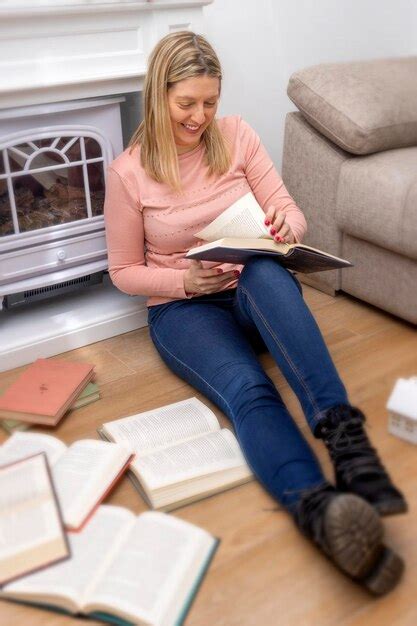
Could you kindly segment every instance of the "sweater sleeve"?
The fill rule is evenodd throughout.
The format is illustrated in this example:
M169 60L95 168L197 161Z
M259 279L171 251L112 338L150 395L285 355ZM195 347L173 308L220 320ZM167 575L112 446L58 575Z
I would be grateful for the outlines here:
M245 121L241 119L240 134L245 162L245 173L250 186L258 202L265 212L271 206L277 207L279 211L284 211L286 219L294 234L296 242L300 243L307 230L307 224L303 213L291 197L266 150L262 144L258 135Z
M187 298L184 288L183 277L186 270L182 269L158 268L150 268L146 266L145 257L144 228L142 211L139 199L130 187L127 181L120 176L115 170L109 167L107 171L105 203L104 204L104 214L108 252L109 272L113 284L120 290L130 295L159 296L171 298Z

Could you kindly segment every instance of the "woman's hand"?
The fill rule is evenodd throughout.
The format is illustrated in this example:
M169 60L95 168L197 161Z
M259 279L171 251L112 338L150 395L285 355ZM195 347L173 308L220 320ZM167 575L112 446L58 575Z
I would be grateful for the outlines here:
M215 293L219 291L228 283L237 279L241 273L238 270L224 271L216 266L209 269L204 269L201 261L196 260L192 260L189 268L184 272L184 284L185 292L189 295L199 295Z
M275 241L285 243L295 243L295 237L290 227L286 221L285 213L281 212L272 206L266 210L265 222L266 226L270 226L270 233Z

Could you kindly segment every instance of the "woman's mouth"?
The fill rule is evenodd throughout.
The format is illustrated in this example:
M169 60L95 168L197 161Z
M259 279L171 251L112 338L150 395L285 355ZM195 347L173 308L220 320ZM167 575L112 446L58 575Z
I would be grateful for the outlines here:
M185 130L188 133L192 135L197 135L201 128L201 125L196 126L196 125L187 124L181 123L181 125Z

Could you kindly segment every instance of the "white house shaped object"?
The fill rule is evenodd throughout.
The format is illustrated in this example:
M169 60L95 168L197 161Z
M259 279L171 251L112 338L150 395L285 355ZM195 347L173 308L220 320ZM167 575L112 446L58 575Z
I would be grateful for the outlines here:
M387 404L387 408L389 413L388 422L388 428L389 432L401 438L411 442L417 444L417 375L408 379L398 379L390 396Z

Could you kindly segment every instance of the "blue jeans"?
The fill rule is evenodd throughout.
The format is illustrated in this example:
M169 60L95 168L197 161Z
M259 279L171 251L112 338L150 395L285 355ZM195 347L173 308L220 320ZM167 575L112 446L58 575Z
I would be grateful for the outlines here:
M338 404L348 404L347 395L316 323L303 299L301 286L293 274L270 258L254 257L245 265L236 289L149 307L149 323L151 337L160 355L169 368L216 404L231 420L246 460L261 483L284 506L292 511L303 492L326 482L317 459L293 420L276 388L261 366L256 354L262 346L267 348L298 398L308 423L313 431L327 409Z

